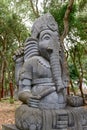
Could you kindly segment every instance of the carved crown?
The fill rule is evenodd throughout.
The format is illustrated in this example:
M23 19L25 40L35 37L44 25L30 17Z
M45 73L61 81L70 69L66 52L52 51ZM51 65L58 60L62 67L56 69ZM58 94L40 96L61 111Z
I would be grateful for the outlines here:
M32 37L37 38L38 38L39 35L41 31L48 29L52 30L53 31L58 31L58 27L57 23L54 18L50 13L46 13L46 14L37 19L36 20L33 25L32 28L31 32L32 36Z

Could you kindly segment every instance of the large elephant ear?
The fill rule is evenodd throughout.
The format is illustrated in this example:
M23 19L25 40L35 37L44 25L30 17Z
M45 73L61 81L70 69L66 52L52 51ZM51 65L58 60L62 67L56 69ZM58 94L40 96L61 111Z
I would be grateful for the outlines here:
M35 38L30 37L25 41L24 54L24 62L28 60L28 59L34 55L39 55L38 46L38 40Z

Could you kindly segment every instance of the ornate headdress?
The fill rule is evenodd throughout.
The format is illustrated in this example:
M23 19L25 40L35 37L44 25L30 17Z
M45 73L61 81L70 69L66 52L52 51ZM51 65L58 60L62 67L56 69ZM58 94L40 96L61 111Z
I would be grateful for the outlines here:
M53 31L58 31L58 26L54 18L50 13L46 13L46 14L38 18L34 23L32 27L31 36L31 37L38 38L39 33L44 30L49 29Z

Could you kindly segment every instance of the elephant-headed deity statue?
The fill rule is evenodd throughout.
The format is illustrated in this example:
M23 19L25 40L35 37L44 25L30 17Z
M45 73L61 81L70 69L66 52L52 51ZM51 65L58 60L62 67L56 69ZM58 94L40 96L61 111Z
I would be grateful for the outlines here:
M16 79L19 89L18 95L19 99L19 100L23 102L24 106L23 105L20 107L21 111L17 110L17 114L16 123L18 127L22 129L27 130L30 125L29 122L31 121L28 121L31 116L27 116L29 114L25 114L26 116L21 116L23 114L19 114L24 111L25 105L27 110L32 116L33 110L33 109L38 111L39 110L43 111L46 110L56 110L65 108L66 104L66 89L68 85L69 81L68 72L65 65L65 58L62 46L61 46L59 37L58 26L55 20L51 14L47 13L36 20L32 26L31 37L29 38L25 41L25 45L21 52L16 55L15 54L16 70ZM19 119L23 121L25 117L26 117L28 123L24 124L24 121L21 126L21 121L18 121ZM42 116L40 112L36 112L37 117L41 117ZM38 130L42 128L40 127L39 126ZM36 124L40 121L35 121L37 122ZM35 122L34 120L34 124L35 126ZM36 125L35 128L33 125L34 128L36 129Z

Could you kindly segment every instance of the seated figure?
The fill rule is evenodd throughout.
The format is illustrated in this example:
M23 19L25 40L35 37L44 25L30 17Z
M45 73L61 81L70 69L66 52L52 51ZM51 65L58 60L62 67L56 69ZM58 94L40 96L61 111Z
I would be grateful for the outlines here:
M61 57L59 53L61 53L60 47L60 43L58 33L58 29L57 24L51 15L47 14L37 19L34 24L32 28L32 38L28 38L26 41L26 44L24 48L24 62L22 67L21 68L19 76L19 98L22 102L27 104L33 107L37 107L41 108L52 109L64 108L66 104L66 98L65 93L66 95L66 90L67 84L69 80L67 80L68 78L67 73L66 76L64 71L63 73L63 66L61 61Z
M75 96L68 96L66 102L66 91L69 81L69 80L65 58L63 49L60 43L59 39L58 28L57 24L51 14L48 13L37 19L33 25L31 35L32 36L25 41L25 46L17 51L16 50L16 55L14 56L15 64L15 71L16 83L18 87L18 98L22 101L22 105L16 109L15 116L15 125L4 125L1 130L87 130L87 109L86 109L80 106L83 105L83 100L81 97ZM66 105L67 101L70 106Z
M17 81L19 88L18 96L21 101L27 105L22 105L18 111L17 109L16 116L16 124L18 128L22 129L27 130L29 125L29 130L36 128L36 125L35 127L33 126L30 128L31 125L29 124L30 120L30 118L34 110L36 111L38 119L41 118L41 111L48 110L56 110L65 108L66 104L66 90L69 81L68 74L65 68L66 68L64 59L64 54L62 49L60 45L58 30L58 28L57 24L51 14L48 14L48 13L43 16L37 19L34 24L32 28L31 38L29 38L26 40L22 58L17 57L16 59L15 57L15 61L17 61L18 68L16 70L16 74L18 69L20 70L16 76ZM26 116L23 116L20 114L25 113L25 108L27 112ZM39 126L38 130L42 128L40 127ZM29 122L27 123L23 124L25 123L23 122ZM19 58L19 62L18 64L18 59ZM21 66L20 64L21 61Z

